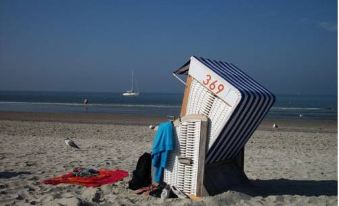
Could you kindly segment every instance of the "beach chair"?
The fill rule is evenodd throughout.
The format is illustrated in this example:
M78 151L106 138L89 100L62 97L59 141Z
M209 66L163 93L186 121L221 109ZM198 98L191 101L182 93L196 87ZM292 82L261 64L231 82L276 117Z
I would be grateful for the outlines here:
M244 172L244 147L247 142L274 103L275 99L274 95L234 65L230 63L192 56L189 61L173 73L175 77L185 84L185 90L180 114L182 121L176 126L177 136L177 141L185 139L180 131L182 126L190 115L204 115L208 124L206 137L196 135L200 138L206 138L205 143L199 139L198 142L206 145L206 149L202 146L196 146L195 149L199 148L199 152L194 151L194 154L199 156L197 164L204 164L195 167L203 168L202 177L196 179L192 179L193 175L189 172L180 177L181 171L175 169L180 165L176 160L182 155L177 152L173 152L174 157L165 171L164 180L190 194L201 196L208 194L212 195L220 193L238 186L247 182L247 178ZM190 190L185 190L185 185L180 185L179 182L184 182L194 181L193 185L198 188ZM180 74L188 75L185 82L177 76ZM182 144L178 144L178 149L181 150ZM200 154L205 154L204 158ZM198 158L194 155L193 159Z

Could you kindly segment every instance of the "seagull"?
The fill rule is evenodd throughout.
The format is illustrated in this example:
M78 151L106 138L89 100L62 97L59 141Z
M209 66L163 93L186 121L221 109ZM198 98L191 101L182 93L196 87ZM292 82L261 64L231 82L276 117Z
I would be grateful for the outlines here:
M66 138L65 141L66 145L67 145L74 148L79 149L81 149L73 142L75 141L70 140L72 139Z
M158 125L150 125L149 128L155 131L159 130L158 129Z

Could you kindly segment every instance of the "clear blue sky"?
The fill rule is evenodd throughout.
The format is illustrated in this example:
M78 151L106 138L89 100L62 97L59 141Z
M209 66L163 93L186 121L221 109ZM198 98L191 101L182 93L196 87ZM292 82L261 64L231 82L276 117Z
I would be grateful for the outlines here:
M130 72L134 69L141 92L183 92L183 86L172 77L171 72L184 63L193 55L232 62L265 86L277 94L337 94L337 4L335 0L319 1L306 0L274 1L191 1L187 0L175 1L112 1L104 0L98 1L34 0L0 0L0 90L69 91L92 91L119 92L130 88Z

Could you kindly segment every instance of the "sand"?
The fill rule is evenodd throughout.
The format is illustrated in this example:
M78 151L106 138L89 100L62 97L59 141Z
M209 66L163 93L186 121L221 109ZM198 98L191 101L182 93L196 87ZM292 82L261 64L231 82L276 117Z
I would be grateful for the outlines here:
M40 183L44 179L63 174L78 166L93 166L99 168L122 169L132 172L135 168L138 157L144 153L150 151L154 131L149 129L148 125L164 119L160 117L138 117L90 114L48 114L0 112L0 205L173 205L337 205L337 121L293 120L265 120L246 145L245 158L245 171L251 182L251 187L236 191L229 191L194 202L190 200L172 199L163 201L158 198L137 195L127 188L129 177L112 185L108 185L97 188L86 188L81 186L67 185L52 186ZM80 151L67 149L64 143L66 136L71 138L81 147ZM279 129L271 129L273 122L279 125Z

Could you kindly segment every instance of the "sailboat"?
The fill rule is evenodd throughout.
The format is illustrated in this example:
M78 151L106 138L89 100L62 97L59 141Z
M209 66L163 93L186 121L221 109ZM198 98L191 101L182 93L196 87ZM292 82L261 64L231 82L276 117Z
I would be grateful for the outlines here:
M125 96L138 96L139 94L139 92L135 91L134 90L134 74L132 70L132 82L131 80L132 85L131 90L128 90L121 95Z

